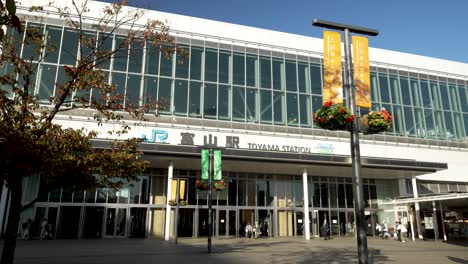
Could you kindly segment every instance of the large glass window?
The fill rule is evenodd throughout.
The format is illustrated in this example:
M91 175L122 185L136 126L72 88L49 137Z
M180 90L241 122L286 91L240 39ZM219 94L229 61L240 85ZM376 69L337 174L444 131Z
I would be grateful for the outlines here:
M379 93L379 91L377 77L376 73L372 72L370 74L370 78L371 94L372 102L380 102Z
M410 78L411 88L412 93L413 105L416 106L421 107L421 99L420 88L418 80L412 78L411 80Z
M337 199L338 199L337 191L337 187L336 183L331 183L329 184L330 198L330 207L332 208L336 208L338 207L338 203Z
M261 87L264 88L271 88L271 59L269 58L264 57L260 57L260 71Z
M297 84L296 67L296 63L293 61L287 60L286 63L286 90L289 91L297 91Z
M312 93L315 94L322 94L322 72L319 64L310 64L310 73L311 83Z
M320 187L321 201L321 207L324 208L328 207L329 206L328 199L328 183L324 182L326 183L321 182L323 183L320 183Z
M397 105L394 105L393 108L393 112L394 120L393 125L395 129L395 133L398 135L405 135L404 130L404 125L403 118L402 107Z
M307 63L302 62L298 62L298 77L299 91L302 93L310 93L310 86L307 76L308 78L308 71L309 71Z
M285 109L284 104L284 93L282 92L276 92L276 90L273 94L273 102L274 110L273 114L274 118L274 123L277 124L283 124L285 123L284 120Z
M299 122L298 109L298 97L296 93L287 93L287 117L288 125L297 126Z
M247 91L246 102L247 100L247 106L246 110L247 118L248 121L258 121L257 114L257 94L258 90L256 89L252 89L248 88Z
M468 136L468 114L463 114L463 118L465 126L464 125L465 129L465 137Z
M441 103L439 89L437 82L435 82L431 81L430 83L431 95L434 109L440 110L441 108Z
M445 121L446 133L447 138L453 140L455 137L456 136L455 129L454 124L453 126L452 116L451 112L447 111L444 111L444 117Z
M463 124L462 115L458 113L454 113L454 120L455 124L456 132L458 138L462 138L464 137Z
M158 48L153 46L150 42L147 42L146 47L145 71L146 74L151 74L156 75L158 74L159 62L159 50Z
M434 118L433 113L431 109L424 109L425 120L426 126L427 136L430 138L435 138L436 136L436 128L434 122Z
M415 124L416 132L418 137L426 137L426 130L424 124L424 120L425 120L423 112L423 110L419 108L414 108L413 111L414 109Z
M226 85L219 85L218 100L218 118L224 120L230 120L230 98L231 90L230 86Z
M257 86L258 66L257 68L258 62L258 60L256 55L247 54L246 67L246 74L247 86L253 86L253 87Z
M459 102L459 98L457 88L455 84L450 84L449 87L452 105L453 111L456 111L460 112L461 110L461 108Z
M462 111L464 112L468 112L468 89L464 86L458 86L459 90L460 102L462 107ZM468 123L465 122L465 126L468 127Z
M126 101L127 99L126 106L126 107L130 106L137 107L139 106L140 93L141 83L141 77L142 76L138 75L129 74L127 78Z
M301 94L300 97L300 108L299 106L300 112L300 120L301 126L311 127L311 119L312 115L311 112L312 108L311 104L311 100L309 95Z
M143 52L144 40L138 39L131 43L130 47L130 51L128 70L129 72L140 73L142 72L143 54Z
M244 87L234 86L233 91L233 100L232 107L233 111L232 116L234 120L244 120L245 118L245 89Z
M234 53L233 60L233 84L240 85L244 85L245 83L245 54L238 53Z
M441 97L442 105L444 110L451 110L450 99L450 95L448 89L448 87L446 83L439 83Z
M116 94L122 98L118 101L122 104L123 104L125 95L126 75L127 74L123 73L112 72L111 75L111 84L116 87L115 88L114 94Z
M163 76L172 76L173 58L173 54L164 54L168 51L164 52L165 49L168 49L168 47L164 47L162 48L163 52L161 52L160 75Z
M79 40L79 36L77 32L77 31L65 28L64 31L63 43L61 48L60 63L63 64L71 65L75 65L77 60L77 55Z
M422 99L423 105L423 107L427 108L431 108L432 107L431 100L430 91L428 83L426 80L421 80L420 82Z
M146 76L144 79L144 90L143 95L144 103L147 104L153 102L157 99L157 78L155 77L150 77Z
M187 113L188 82L184 80L177 80L175 81L174 94L174 114L179 115L183 115L184 117Z
M209 118L216 118L217 112L217 84L205 83L204 94L204 117Z
M434 111L435 122L437 135L439 139L446 139L446 135L444 126L443 117L442 111Z
M257 180L257 206L265 206L265 202L266 186L266 182L263 180Z
M343 184L338 184L338 204L339 208L346 208L346 206L345 185Z
M272 121L272 92L269 90L260 90L260 110L261 110L260 114L261 118L261 122L266 123L271 123Z
M391 75L390 78L391 96L393 105L394 104L401 104L401 99L399 83L398 77L394 76Z
M411 105L411 93L409 88L408 79L409 78L400 77L400 85L402 97L403 103L405 105Z
M219 82L222 83L230 83L229 76L230 78L230 68L231 52L229 51L224 50L220 50L219 57Z
M278 90L283 90L282 84L283 76L283 71L284 63L282 59L273 59L273 67L272 65L273 73L273 89Z
M160 78L159 83L158 97L158 101L164 103L162 104L166 105L165 109L161 112L171 112L171 102L172 96L171 92L172 86L172 79L164 78Z
M385 74L380 73L378 74L379 78L379 82L381 97L381 102L386 103L390 102L390 93L388 83L388 76Z
M45 38L45 45L46 45L44 53L44 59L46 62L57 63L58 59L61 41L62 31L62 27L48 26L46 27Z
M217 50L213 49L206 49L205 54L205 81L209 81L216 82L217 80L217 57L218 53Z
M55 80L57 68L56 66L48 65L45 64L40 66L39 71L39 75L38 73L39 78L38 97L40 101L49 103L49 98L53 97L54 95Z
M234 174L234 177L230 177L228 181L228 204L232 206L236 206L237 202L237 180Z
M189 59L187 56L183 55L177 54L176 59L176 77L178 78L182 78L186 79L188 78L189 70ZM181 46L177 48L187 51L189 50L189 47L185 45L181 45Z
M28 23L27 29L26 30L26 34L25 38L26 42L23 46L22 58L24 58L27 60L33 60L37 61L39 57L41 50L39 46L37 41L31 41L34 37L41 36L43 33L43 29L44 29L43 25L36 24L32 23Z
M201 82L192 81L190 82L189 99L189 116L196 117L200 117L201 115Z
M238 182L238 205L241 206L245 206L246 204L246 199L247 191L246 184L246 180L242 179L239 179Z
M414 118L413 115L413 109L410 107L404 107L405 123L406 131L406 135L413 136L415 136L416 135Z
M126 41L125 37L121 36L116 36L115 39L115 48L116 52L114 53L113 60L113 70L118 71L126 71L127 69L127 65L128 51L129 51L127 42Z
M203 48L194 46L191 47L190 60L190 79L195 80L201 80L202 64Z

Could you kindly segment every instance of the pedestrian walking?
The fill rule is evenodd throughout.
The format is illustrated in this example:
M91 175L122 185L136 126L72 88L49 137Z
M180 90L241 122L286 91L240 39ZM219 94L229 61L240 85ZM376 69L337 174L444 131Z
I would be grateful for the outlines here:
M48 223L46 218L44 218L41 224L41 229L40 238L41 240L46 239L46 238L48 235L47 227Z
M405 242L404 237L407 237L407 234L408 230L405 225L405 224L400 223L400 238L401 242L405 243L403 242Z
M322 226L322 235L324 236L324 240L328 240L329 238L329 227L326 219L325 219Z

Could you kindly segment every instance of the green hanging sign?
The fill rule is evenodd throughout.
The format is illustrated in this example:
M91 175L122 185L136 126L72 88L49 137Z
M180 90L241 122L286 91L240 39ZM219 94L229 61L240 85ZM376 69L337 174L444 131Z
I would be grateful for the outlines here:
M222 159L221 150L214 150L214 180L221 180L222 178Z
M207 149L202 149L201 152L201 178L204 180L208 180L209 178L209 150Z

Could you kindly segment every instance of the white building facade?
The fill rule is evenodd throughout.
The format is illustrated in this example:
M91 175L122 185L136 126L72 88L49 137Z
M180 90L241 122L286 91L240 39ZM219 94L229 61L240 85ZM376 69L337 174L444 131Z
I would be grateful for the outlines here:
M29 218L34 222L33 234L38 235L41 220L46 217L55 238L151 237L169 239L174 238L175 212L169 201L175 199L176 182L181 181L180 198L188 203L178 211L178 236L199 237L208 235L207 192L196 190L195 181L200 178L200 149L204 147L221 148L223 155L223 177L228 188L215 193L213 200L215 237L244 237L246 224L258 224L263 236L303 236L307 238L321 235L319 228L324 219L329 220L331 236L355 236L355 229L349 131L327 131L314 127L311 114L323 104L322 87L323 43L320 39L196 18L146 10L142 21L151 18L167 22L180 47L189 52L181 65L176 55L166 59L157 49L147 45L142 49L129 48L128 56L113 59L105 68L111 83L119 86L129 98L150 96L169 100L169 107L156 119L133 126L125 137L143 137L148 140L140 146L151 166L134 186L128 186L120 190L98 189L70 192L65 189L48 190L37 175L24 180L24 204L39 196L39 201L22 215L22 222ZM467 204L468 190L468 64L385 50L370 48L372 109L384 107L394 116L395 122L386 133L375 135L360 135L367 233L374 237L376 224L384 222L391 227L397 220L406 223L413 236L425 238L468 237L468 209ZM65 54L76 51L72 32L58 17L50 13L41 13L41 22L27 20L26 27L40 28L59 49L57 56L39 64L34 92L45 102L55 93L54 85L64 74L62 68L69 63ZM121 125L107 122L100 127L92 117L93 109L84 109L56 119L63 127L84 128L101 132L95 147L105 147L108 130ZM5 228L5 209L8 204L8 190L4 187L1 198L0 227ZM91 1L91 10L100 10L106 4ZM114 34L112 44L119 42L119 34ZM28 49L22 48L22 56L27 56Z

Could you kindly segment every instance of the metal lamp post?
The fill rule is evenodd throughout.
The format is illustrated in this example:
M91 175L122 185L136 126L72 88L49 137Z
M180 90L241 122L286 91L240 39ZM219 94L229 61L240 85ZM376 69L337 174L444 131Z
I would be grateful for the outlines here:
M356 121L353 124L350 136L350 143L352 164L353 180L353 190L355 209L357 232L357 239L359 263L368 264L367 236L366 235L366 222L364 218L364 206L363 187L361 175L361 165L359 139L359 128ZM350 32L363 35L376 36L379 34L377 30L360 27L315 19L314 18L312 25L315 26L337 30L344 31L345 37L345 44L344 48L345 54L345 75L344 88L347 92L348 106L351 110L351 114L355 115L356 111L355 92L354 80L353 76L352 65L350 36Z

